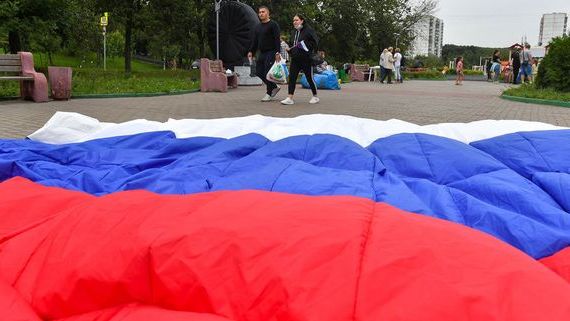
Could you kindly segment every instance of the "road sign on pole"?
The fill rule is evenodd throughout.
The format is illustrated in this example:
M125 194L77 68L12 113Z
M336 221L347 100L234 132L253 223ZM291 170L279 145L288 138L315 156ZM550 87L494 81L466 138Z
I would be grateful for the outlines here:
M102 28L103 32L103 54L104 62L103 60L104 65L104 69L106 72L106 28L108 24L108 12L106 12L105 11L104 16L100 17L100 24Z

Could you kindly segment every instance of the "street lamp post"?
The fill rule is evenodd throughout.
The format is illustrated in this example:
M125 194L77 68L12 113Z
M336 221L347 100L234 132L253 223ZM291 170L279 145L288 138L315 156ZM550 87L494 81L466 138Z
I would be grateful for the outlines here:
M398 46L398 42L400 35L399 33L395 33L394 35L396 36L396 43L395 47L397 48Z

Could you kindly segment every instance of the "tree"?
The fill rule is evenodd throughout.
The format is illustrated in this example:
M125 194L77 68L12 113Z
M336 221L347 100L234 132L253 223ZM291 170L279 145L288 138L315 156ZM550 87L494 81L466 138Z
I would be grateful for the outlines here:
M570 92L570 79L568 76L570 73L570 62L568 58L570 55L570 37L567 36L554 38L550 44L548 53L542 61L538 70L537 85L540 88L552 88L559 91L566 92Z
M11 53L16 53L19 51L37 49L44 50L49 54L55 50L60 49L57 43L61 41L58 34L65 22L65 14L68 8L66 0L46 0L42 1L26 0L4 0L0 5L0 20L2 23L0 30L8 33L8 48Z
M191 56L191 48L196 45L195 38L189 37L195 29L195 25L202 21L200 18L193 15L195 11L195 6L192 1L182 0L154 0L145 8L144 15L147 22L144 29L145 39L148 43L148 48L153 56L156 56L169 62L173 60L181 62L184 60L190 60Z
M67 20L68 26L63 34L62 41L62 48L66 50L70 55L83 56L95 52L97 56L101 56L102 48L102 38L101 29L99 25L100 10L97 9L95 0L71 0L69 3L69 8L67 16ZM111 26L108 31L112 32L114 28Z
M456 57L461 56L464 58L464 65L467 66L479 65L480 63L484 63L484 59L492 57L493 52L498 48L488 48L472 46L461 46L450 44L445 44L442 49L442 57L443 61L447 62L455 60ZM509 49L504 48L499 50L501 51L502 60L508 59L508 55Z
M140 29L143 22L139 20L139 15L144 7L148 6L150 1L146 0L101 0L97 2L97 7L101 13L106 12L110 12L112 19L113 19L124 27L125 42L124 53L124 58L125 74L130 75L132 68L133 34L136 30Z

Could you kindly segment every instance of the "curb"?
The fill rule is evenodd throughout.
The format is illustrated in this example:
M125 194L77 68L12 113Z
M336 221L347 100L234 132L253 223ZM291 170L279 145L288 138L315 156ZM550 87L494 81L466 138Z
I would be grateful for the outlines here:
M72 95L70 99L82 99L103 98L117 98L140 97L150 97L161 96L176 95L180 95L198 92L201 91L198 89L194 89L190 90L186 90L169 92L147 93L129 93L107 94L88 94Z
M502 94L500 97L503 99L508 100L526 103L538 104L543 105L550 105L554 106L570 108L570 102L554 100L541 99L535 98L531 98L515 96L506 95Z
M3 96L5 97L0 97L0 101L4 101L17 100L22 98L19 96Z

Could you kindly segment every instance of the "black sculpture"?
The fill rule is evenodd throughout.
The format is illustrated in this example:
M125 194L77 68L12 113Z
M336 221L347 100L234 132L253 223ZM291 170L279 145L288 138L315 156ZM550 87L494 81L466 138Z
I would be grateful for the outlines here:
M232 68L237 65L242 65L247 54L251 42L254 29L260 23L256 13L251 7L238 1L229 1L219 1L219 57L228 68ZM216 13L215 9L210 16L208 39L213 53L217 53Z

